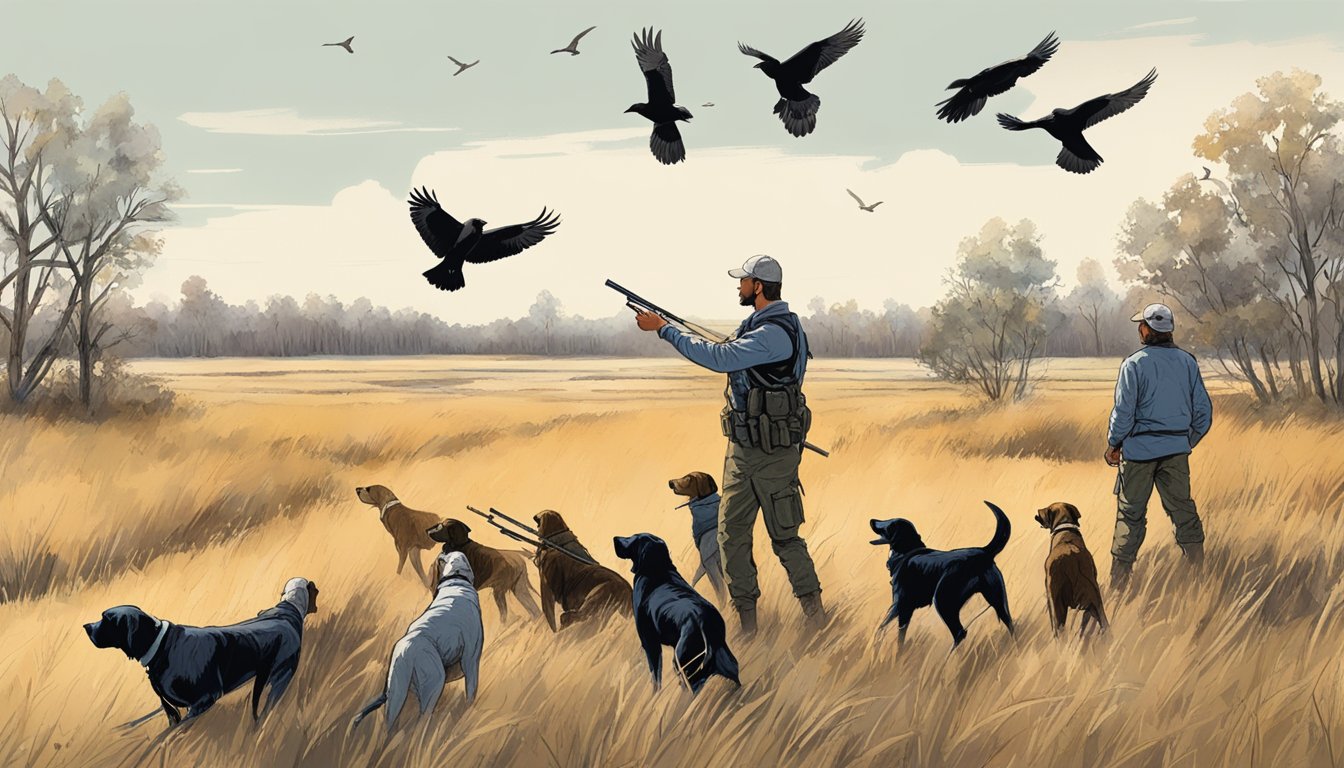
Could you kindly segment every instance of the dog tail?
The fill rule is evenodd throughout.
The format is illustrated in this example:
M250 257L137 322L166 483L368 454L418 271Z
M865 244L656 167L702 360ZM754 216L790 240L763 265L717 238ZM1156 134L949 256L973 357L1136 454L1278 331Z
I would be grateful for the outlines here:
M1008 542L1011 532L1010 520L998 506L986 500L985 503L993 513L996 519L996 529L993 537L987 545L982 549L992 558L1001 552Z

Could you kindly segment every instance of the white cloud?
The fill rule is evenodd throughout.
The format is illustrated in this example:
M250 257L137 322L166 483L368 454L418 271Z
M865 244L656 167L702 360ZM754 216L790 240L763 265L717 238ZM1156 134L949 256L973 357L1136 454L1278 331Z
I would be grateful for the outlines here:
M227 174L238 173L243 170L240 168L206 168L202 169L189 169L185 172L192 174Z
M335 117L302 117L292 108L274 108L223 112L187 112L177 118L190 125L215 133L286 136L346 135L405 132L443 132L457 129L442 127L412 127L393 121Z
M830 301L853 298L873 309L890 297L919 307L937 300L959 243L993 216L1036 221L1048 255L1067 284L1084 257L1112 263L1117 232L1127 206L1140 196L1157 200L1176 178L1209 163L1194 157L1190 144L1208 115L1254 87L1256 77L1297 66L1323 75L1327 91L1344 88L1344 55L1320 39L1266 47L1243 43L1195 47L1193 37L1170 37L1068 44L1069 66L1047 66L1023 84L1035 99L1021 114L1029 119L1130 85L1155 65L1161 76L1143 103L1087 132L1106 162L1088 177L1068 174L1051 164L1059 146L1040 130L1012 136L1038 155L1043 165L965 164L937 150L910 151L893 164L865 171L866 156L792 156L772 147L713 149L690 148L688 162L666 168L650 157L645 130L624 129L478 143L424 157L402 189L389 190L370 180L339 191L329 205L264 207L211 218L202 226L169 230L161 262L148 272L140 294L174 296L185 277L200 273L231 302L312 291L351 300L362 295L392 307L413 306L458 323L522 315L539 291L549 288L571 311L591 316L617 313L623 304L602 282L608 277L680 313L721 319L739 316L734 283L724 272L754 253L771 253L785 266L785 297L802 306L818 294ZM436 263L408 221L405 193L419 184L431 187L447 210L460 218L478 216L497 226L529 219L547 205L564 216L558 232L533 249L492 264L467 266L465 290L450 294L431 288L419 274ZM844 188L885 204L872 214L859 211ZM992 105L977 121L992 121Z
M1125 28L1127 30L1138 30L1190 24L1196 21L1197 17L1186 17L1182 18L1177 18L1153 21L1130 26Z

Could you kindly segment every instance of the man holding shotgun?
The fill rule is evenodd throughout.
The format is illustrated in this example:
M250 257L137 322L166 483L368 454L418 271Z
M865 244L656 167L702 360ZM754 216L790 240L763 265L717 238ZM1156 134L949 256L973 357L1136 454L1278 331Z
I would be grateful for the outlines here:
M739 303L755 309L727 340L718 343L681 331L659 313L633 305L640 329L655 332L688 360L710 370L728 374L727 403L721 415L721 428L729 441L721 486L718 539L729 592L745 635L756 631L756 603L760 595L753 555L753 526L759 508L775 553L783 565L806 618L814 627L825 623L820 584L805 542L798 533L804 519L798 470L811 416L801 389L808 356L807 340L798 317L781 298L782 268L772 257L759 254L728 274L739 280Z

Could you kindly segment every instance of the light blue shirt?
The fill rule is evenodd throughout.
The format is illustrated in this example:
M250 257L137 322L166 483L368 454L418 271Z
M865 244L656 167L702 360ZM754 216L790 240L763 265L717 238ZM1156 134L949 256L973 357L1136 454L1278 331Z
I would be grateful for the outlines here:
M738 328L734 336L725 342L712 342L683 332L670 324L663 326L658 332L659 336L674 346L678 352L691 362L713 371L728 374L730 395L729 402L735 410L746 411L746 393L750 385L746 370L756 366L787 360L793 353L792 344L787 332L774 323L763 323L767 318L792 316L786 301L776 300L748 316ZM798 354L795 365L795 377L800 385L802 382L806 366L807 343L805 335L800 333ZM752 331L744 330L758 324Z
M1173 455L1189 453L1209 431L1212 421L1212 405L1195 358L1175 346L1146 346L1122 362L1117 381L1107 440L1111 447L1120 446L1125 460L1145 461Z

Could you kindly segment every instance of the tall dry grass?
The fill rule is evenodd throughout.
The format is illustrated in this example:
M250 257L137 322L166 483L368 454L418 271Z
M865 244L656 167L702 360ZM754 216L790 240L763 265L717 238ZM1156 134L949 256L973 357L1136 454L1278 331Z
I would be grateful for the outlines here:
M1030 518L1045 503L1065 499L1081 507L1083 532L1104 574L1109 565L1113 474L1099 459L1110 392L1104 378L1050 385L1029 403L989 410L942 386L833 371L814 376L815 441L835 449L831 460L805 459L806 535L818 565L833 623L817 636L803 632L796 603L758 525L763 631L750 643L729 635L743 671L741 690L714 679L696 699L673 684L653 693L632 626L622 621L553 636L541 622L501 622L487 599L482 690L470 708L452 683L433 715L387 734L376 718L351 734L345 725L356 706L380 688L391 645L428 600L412 575L395 576L395 554L373 511L354 500L354 485L388 484L412 505L455 516L468 503L529 515L542 508L558 508L597 557L624 572L608 543L613 535L649 530L667 539L684 574L693 568L689 518L666 489L666 479L696 468L717 473L723 447L714 430L720 384L713 376L659 383L627 363L628 384L588 391L592 380L483 386L474 392L343 395L297 386L291 396L232 395L228 377L217 377L215 396L201 410L140 420L53 424L0 415L0 698L0 763L28 766L150 764L282 766L611 765L1336 766L1344 757L1344 683L1338 654L1344 619L1344 431L1337 423L1262 417L1232 396L1217 397L1214 430L1192 461L1195 493L1209 532L1207 568L1196 574L1182 566L1156 498L1133 592L1119 597L1103 587L1113 631L1094 641L1052 637L1046 622L1042 565L1049 537ZM125 736L111 728L156 706L141 669L115 651L94 649L79 628L106 607L129 602L175 622L200 625L236 622L275 602L284 580L297 574L319 582L321 612L309 619L299 674L279 708L254 727L241 692L228 697L188 729L156 745L161 718ZM1019 632L1011 638L975 598L963 611L971 637L952 655L946 630L931 610L917 613L905 648L873 636L890 598L882 549L867 545L869 517L906 516L935 548L982 544L994 528L982 498L1001 504L1015 523L1012 539L1000 558ZM481 524L478 539L508 547Z

